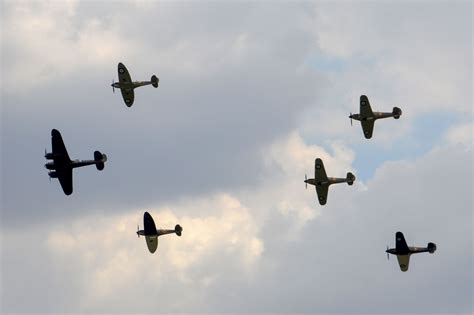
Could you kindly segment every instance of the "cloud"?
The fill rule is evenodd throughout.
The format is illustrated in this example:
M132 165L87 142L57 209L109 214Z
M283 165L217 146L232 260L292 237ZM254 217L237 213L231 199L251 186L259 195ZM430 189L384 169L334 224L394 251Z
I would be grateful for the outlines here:
M369 313L394 312L389 306L393 299L405 301L405 311L420 313L468 313L472 308L472 137L470 84L470 15L464 4L328 4L282 3L278 4L141 2L108 4L99 2L6 3L2 5L2 78L11 78L2 88L2 312L130 312L254 312ZM87 167L74 172L74 195L64 197L57 182L47 183L43 154L52 127L60 129L72 158L87 158L97 148L110 156L103 173ZM359 125L351 129L346 115L357 110L359 94L368 94L375 110L386 111L399 104L404 114L400 120L377 122L373 140L363 139ZM137 89L135 107L126 109L119 94L112 95L109 85L119 60L125 63L137 81L156 73L160 78L160 89ZM358 176L354 186L335 185L330 188L327 206L319 206L314 188L303 189L304 172L312 177L315 157L322 157L329 176L343 176L350 170ZM431 240L438 245L437 253L413 256L408 273L402 275L393 259L387 263L384 251L398 230L403 231L410 245L422 246ZM172 228L177 222L184 227L183 237L162 236L157 254L149 254L143 240L133 234L145 210L151 211L159 227Z

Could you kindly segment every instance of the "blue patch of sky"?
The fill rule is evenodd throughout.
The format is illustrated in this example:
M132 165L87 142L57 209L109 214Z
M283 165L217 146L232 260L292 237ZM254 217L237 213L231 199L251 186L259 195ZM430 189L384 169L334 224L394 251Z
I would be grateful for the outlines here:
M443 144L444 136L450 127L460 123L465 119L458 114L446 111L440 111L421 115L414 119L411 131L404 137L399 139L389 146L379 145L375 140L377 136L377 125L383 124L384 120L377 121L375 127L373 139L369 140L364 139L361 130L354 131L361 136L360 141L353 143L348 143L346 138L341 140L355 152L355 158L353 165L357 173L357 177L362 181L366 181L372 178L375 172L383 163L388 161L413 160L424 155L438 145ZM303 132L302 136L306 143L311 144L316 144L325 148L328 152L332 152L330 142L338 138L327 139L326 135L322 134L318 135L308 135ZM361 128L357 121L354 127Z
M458 115L448 112L437 112L435 113L421 115L414 120L412 130L405 138L401 139L388 148L384 147L371 145L370 140L366 142L362 142L355 145L351 148L356 152L356 157L353 165L358 171L358 177L363 181L372 178L377 168L387 161L407 160L411 160L424 155L437 145L442 143L444 135L450 127L462 120ZM376 137L376 128L374 131L374 137ZM383 121L378 121L378 123L383 123Z

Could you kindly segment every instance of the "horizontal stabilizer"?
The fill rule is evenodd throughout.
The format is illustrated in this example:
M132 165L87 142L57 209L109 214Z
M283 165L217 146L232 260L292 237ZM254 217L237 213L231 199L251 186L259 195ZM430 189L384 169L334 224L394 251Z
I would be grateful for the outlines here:
M94 154L94 160L100 163L96 163L96 168L99 170L103 170L105 166L104 162L108 161L107 160L107 158L106 154L103 154L99 151L95 151Z
M158 87L159 79L155 76L157 75L152 75L151 80L151 84L152 82L153 87L157 88Z
M182 231L183 229L179 224L175 226L175 233L179 236L183 235L182 234Z
M350 172L348 172L346 176L346 178L348 185L353 185L353 184L356 179L355 175Z

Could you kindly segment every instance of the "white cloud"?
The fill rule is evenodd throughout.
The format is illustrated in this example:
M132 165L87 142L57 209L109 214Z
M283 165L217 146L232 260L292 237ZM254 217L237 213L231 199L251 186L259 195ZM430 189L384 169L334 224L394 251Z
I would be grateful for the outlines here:
M155 286L165 290L166 284L162 282L166 274L173 274L175 279L183 285L191 284L206 287L212 284L217 278L225 276L219 266L220 262L209 258L216 256L226 257L235 261L239 272L244 276L251 266L257 263L264 250L264 242L258 237L259 229L249 210L236 199L228 195L222 194L211 198L191 201L150 211L154 218L158 228L173 228L178 222L183 228L183 235L179 238L173 235L159 237L159 249L153 256L148 252L143 239L137 240L134 234L135 225L143 216L135 211L134 214L85 217L71 223L67 227L53 226L46 242L49 253L54 261L58 260L70 266L86 278L80 279L84 286L81 294L87 296L86 308L93 307L103 299L112 299L118 291L126 290L129 285L139 285L150 288ZM187 212L191 208L198 213L215 213L215 215L177 216L173 213ZM197 266L206 265L204 272L196 271ZM156 267L149 268L152 261L156 261Z

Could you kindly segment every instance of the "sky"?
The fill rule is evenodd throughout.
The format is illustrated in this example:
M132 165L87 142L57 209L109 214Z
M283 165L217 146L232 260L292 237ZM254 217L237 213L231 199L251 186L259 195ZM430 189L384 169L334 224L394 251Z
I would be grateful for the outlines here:
M473 310L473 202L472 1L342 2L268 1L68 1L1 1L1 232L0 313L225 313L402 314L471 314ZM58 128L72 159L89 159L97 149L109 156L102 172L90 166L74 170L74 194L66 197L55 179L48 181L43 150L51 151L50 131ZM314 159L322 158L329 176L343 177L349 170L358 177L353 186L331 185L326 206L319 206L313 186L304 187L304 175L314 176ZM395 105L403 110L402 118L376 121L372 140L365 139L358 121L351 126L348 113L358 113L361 94L368 95L373 110L390 112ZM119 91L111 92L119 61L125 64L134 80L147 80L155 73L160 79L160 87L138 87L132 108L125 107ZM396 231L403 231L409 246L425 246L429 241L438 244L436 253L412 255L408 272L401 273L395 257L386 258L385 247L394 247ZM158 251L150 255L143 238L136 238L137 224L143 227L143 212L150 211L159 229L182 225L183 236L168 235L160 237Z

